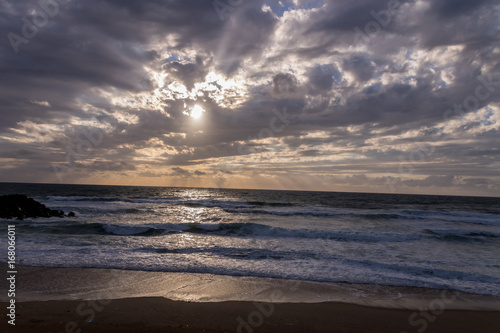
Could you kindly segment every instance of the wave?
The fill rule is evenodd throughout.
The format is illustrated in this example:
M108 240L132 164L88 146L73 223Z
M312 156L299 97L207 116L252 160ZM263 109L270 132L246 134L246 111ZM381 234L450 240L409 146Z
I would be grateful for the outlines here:
M331 231L326 231L306 229L289 229L278 227L273 227L265 225L253 223L247 223L243 224L235 223L228 223L226 224L221 224L217 231L228 234L245 235L259 236L263 237L294 238L319 239L325 239L341 241L372 242L400 242L417 240L421 237L416 233L408 233L404 234L392 233L366 232Z
M89 201L104 202L123 201L127 202L131 202L130 200L126 198L112 197L95 197L75 196L46 196L47 200L52 201Z
M404 234L396 233L333 231L326 231L306 229L290 229L279 227L274 227L262 224L254 223L211 223L206 224L194 223L163 223L154 227L150 226L138 226L98 223L75 224L67 223L57 225L36 223L29 226L27 232L58 234L88 234L103 235L126 236L158 236L178 233L209 234L226 237L283 238L293 238L333 240L351 242L401 242L412 241L420 239L419 233L406 233Z
M46 200L54 202L117 202L136 203L141 204L141 203L164 204L180 205L198 207L206 207L210 208L214 207L225 208L250 208L255 206L248 203L247 202L227 200L183 200L183 198L177 197L158 198L144 197L125 198L123 197L95 197L73 196L62 197L60 196L47 196Z
M57 235L105 235L128 236L156 236L164 234L167 230L150 227L134 226L124 226L99 223L88 223L86 224L62 224L56 225L50 224L38 224L30 225L28 230L24 229L29 232L40 233L45 233Z
M490 239L500 238L500 233L491 231L459 229L424 229L420 231L401 233L392 232L320 230L310 229L295 229L269 226L265 224L253 223L165 223L152 225L129 225L98 223L75 223L65 222L61 224L35 222L26 227L28 232L60 234L89 234L123 236L158 236L179 233L210 234L226 237L290 238L303 239L317 239L367 243L372 242L401 242L416 241L422 238L435 238L447 241L484 241Z
M249 205L258 206L265 206L280 207L284 207L295 206L295 204L291 203L273 202L252 201L251 201L248 202Z
M226 208L223 210L229 213L244 214L262 214L282 216L303 216L326 217L354 217L363 218L371 220L383 220L398 219L403 218L403 215L395 213L374 212L372 213L350 212L338 211L327 211L319 209L305 210L280 210L248 209Z
M487 239L500 238L500 233L481 230L475 230L453 229L425 229L424 232L428 234L432 237L444 240L453 241L468 241L472 239L475 240L482 240Z
M103 228L108 234L123 236L156 236L164 234L166 230L160 229L149 227L133 227L129 226L111 225L104 225Z
M396 220L419 221L444 222L472 224L491 226L500 226L499 214L477 213L473 213L457 211L451 212L445 212L418 210L362 209L352 209L336 208L320 206L291 206L284 204L279 204L273 209L267 209L264 207L248 207L233 205L216 204L212 203L212 206L222 207L225 212L239 214L257 214L283 216L304 216L329 217L356 218L370 220Z
M48 196L45 198L49 201L76 202L115 202L138 203L174 203L181 198L178 197L160 198L152 198L138 197L134 198L114 197L98 197L76 196L64 196L66 197L58 196Z
M239 201L219 200L190 200L186 201L180 201L176 203L179 205L194 207L201 207L214 208L216 207L224 209L233 209L252 208L256 206L250 204L246 202Z
M250 201L203 199L186 200L185 198L175 196L158 198L152 197L134 197L130 198L122 197L58 196L46 196L47 204L57 205L58 201L63 206L69 204L73 207L85 206L82 202L99 203L116 203L123 202L129 204L131 209L144 209L138 204L151 204L148 208L154 208L158 205L196 207L219 208L230 214L253 214L283 216L301 216L373 220L400 220L472 224L492 226L500 226L499 214L474 212L452 211L439 211L416 209L364 209L342 208L320 205L303 205L286 202L262 201ZM101 210L103 211L114 210L103 204ZM130 213L138 213L139 211L130 211Z

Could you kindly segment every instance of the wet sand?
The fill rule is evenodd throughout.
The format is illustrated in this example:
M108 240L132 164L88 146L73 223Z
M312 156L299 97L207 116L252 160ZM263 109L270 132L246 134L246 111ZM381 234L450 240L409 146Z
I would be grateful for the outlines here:
M319 303L315 304L287 303L281 304L242 302L231 302L209 303L174 301L163 298L136 298L100 301L61 301L27 302L18 304L18 311L15 328L7 324L5 318L0 324L0 332L92 332L96 333L129 332L356 332L417 332L422 329L429 333L436 332L476 332L491 333L500 331L499 311L484 311L448 310L436 316L428 313L430 321L418 315L411 326L409 319L415 311L367 307L352 304L332 303Z
M5 314L0 322L0 332L69 332L73 333L94 332L392 332L396 333L409 332L500 332L500 298L419 288L404 288L342 284L327 284L244 277L233 277L199 274L171 273L92 269L43 268L19 266L16 284L16 327L8 324ZM6 292L0 295L0 305L5 309L8 305ZM6 290L6 281L0 281L1 290Z

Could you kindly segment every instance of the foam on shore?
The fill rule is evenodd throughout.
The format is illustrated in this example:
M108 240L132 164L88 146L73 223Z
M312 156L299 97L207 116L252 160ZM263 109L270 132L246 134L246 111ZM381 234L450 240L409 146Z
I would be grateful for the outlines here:
M429 307L430 302L444 304L447 309L484 310L500 311L500 297L478 295L449 290L338 283L325 283L250 277L241 277L205 274L155 272L84 268L54 268L18 266L18 278L19 282L17 301L23 302L32 301L65 300L115 299L145 297L162 297L175 300L198 302L249 301L281 303L309 303L338 302L386 308L416 309ZM6 295L0 295L0 301L5 301ZM0 287L4 288L5 281L1 281Z

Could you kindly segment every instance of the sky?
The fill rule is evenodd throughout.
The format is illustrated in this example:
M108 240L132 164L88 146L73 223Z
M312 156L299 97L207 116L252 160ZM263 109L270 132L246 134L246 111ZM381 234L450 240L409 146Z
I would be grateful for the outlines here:
M292 0L272 1L250 0L0 0L0 182L56 183L210 187L492 196L500 196L500 2L491 0Z

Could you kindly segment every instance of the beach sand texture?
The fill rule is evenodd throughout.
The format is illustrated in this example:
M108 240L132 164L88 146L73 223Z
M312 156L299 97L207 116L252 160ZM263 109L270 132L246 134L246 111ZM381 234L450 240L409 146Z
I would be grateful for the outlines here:
M177 274L156 272L92 269L44 268L19 266L20 293L16 305L16 326L9 325L5 319L0 322L0 332L51 332L55 333L112 332L378 332L459 332L500 332L500 303L497 297L463 294L454 295L452 291L442 291L418 288L401 289L380 286L376 294L366 294L370 286L363 286L284 281L272 279L252 279L244 277L229 277L210 275ZM333 301L312 302L314 294L318 294L319 300L327 298L368 304L372 306ZM163 294L178 300L146 296ZM245 301L212 301L232 298L245 299ZM359 297L355 298L347 291L357 290ZM402 291L407 297L393 298ZM2 301L1 306L5 308L9 304ZM2 290L7 285L2 281Z

